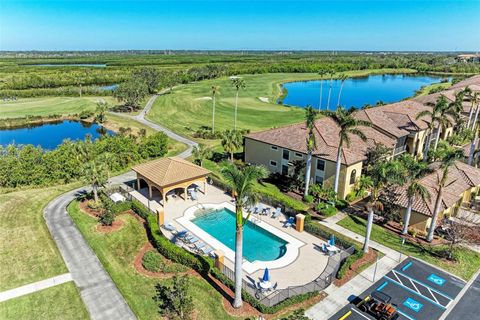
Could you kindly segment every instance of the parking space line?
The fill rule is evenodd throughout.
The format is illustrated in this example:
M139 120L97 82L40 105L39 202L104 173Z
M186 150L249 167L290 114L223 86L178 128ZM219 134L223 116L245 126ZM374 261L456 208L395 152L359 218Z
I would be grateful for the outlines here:
M431 299L413 290L402 284L401 284L387 276L383 276L388 279L395 284L406 289L407 290L421 297L435 305L443 309L446 309L446 307L438 303L437 303Z
M416 320L416 319L407 314L403 312L398 309L396 309L398 313L411 320Z
M395 273L397 273L411 280L412 281L416 282L421 285L437 293L450 300L453 300L453 298L442 292L420 281L410 277L406 275L401 272L395 270L391 270Z
M388 281L386 281L376 289L378 290L376 291L381 291L384 287L388 285Z
M408 269L413 263L411 260L410 262L405 265L402 269L402 271L404 271Z
M370 320L370 318L369 318L363 314L359 311L353 308L351 310L358 314L364 318L368 320Z

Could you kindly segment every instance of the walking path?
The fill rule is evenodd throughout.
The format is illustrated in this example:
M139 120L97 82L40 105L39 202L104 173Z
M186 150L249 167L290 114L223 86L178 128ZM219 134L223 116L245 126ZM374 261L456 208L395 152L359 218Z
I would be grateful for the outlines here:
M328 287L325 291L328 295L326 298L309 309L306 314L309 318L317 320L323 320L328 319L332 316L348 303L354 296L358 295L364 291L376 281L393 269L393 268L407 257L396 251L382 245L374 241L370 240L370 247L375 249L385 254L383 257L342 286L338 287L333 284ZM357 234L336 224L347 215L341 212L338 214L324 220L320 223L338 232L359 242L364 242L364 237Z
M71 201L75 199L76 195L84 191L88 191L88 188L80 188L64 194L63 194L48 204L44 211L44 216L49 230L53 238L56 243L74 282L79 289L81 297L87 308L92 319L137 319L121 294L108 274L104 269L99 260L79 231L71 218L68 214L66 208ZM125 174L112 178L111 183L119 183L136 179L132 171Z
M182 158L187 158L191 156L193 147L198 146L197 142L194 141L179 135L168 129L158 124L152 122L146 119L145 117L153 105L158 96L164 93L163 90L161 93L153 95L147 103L145 107L138 115L134 116L127 115L122 113L114 113L117 115L125 118L129 118L148 126L154 130L163 132L170 138L185 144L189 147L178 156Z
M58 285L68 282L73 280L70 272L65 274L59 275L51 278L32 283L19 287L12 289L6 291L0 292L0 302L2 302L15 298L39 291L45 289Z

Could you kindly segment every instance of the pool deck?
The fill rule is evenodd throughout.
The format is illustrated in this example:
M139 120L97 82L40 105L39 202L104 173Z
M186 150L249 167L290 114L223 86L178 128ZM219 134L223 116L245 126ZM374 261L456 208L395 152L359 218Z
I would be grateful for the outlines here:
M272 218L271 215L252 215L250 219L272 233L288 241L294 247L289 249L283 258L272 261L257 261L252 263L245 260L243 267L245 280L250 282L254 281L258 282L261 278L265 267L269 268L272 283L277 283L277 288L282 289L291 286L303 285L316 279L324 271L329 257L318 249L326 242L306 232L299 232L292 228L284 228L283 225L286 219L283 215L276 219ZM149 204L153 210L163 208L165 215L165 223L170 223L180 230L186 229L216 250L219 249L225 252L225 265L233 271L234 259L233 252L208 234L190 222L191 216L195 209L205 204L229 207L231 210L234 205L232 197L214 186L207 185L205 194L197 192L198 200L194 201L190 199L185 200L179 196L169 198L164 208L158 202L159 198L154 195ZM130 192L136 199L148 206L147 191L143 190ZM175 238L172 233L162 229L163 233L171 239Z

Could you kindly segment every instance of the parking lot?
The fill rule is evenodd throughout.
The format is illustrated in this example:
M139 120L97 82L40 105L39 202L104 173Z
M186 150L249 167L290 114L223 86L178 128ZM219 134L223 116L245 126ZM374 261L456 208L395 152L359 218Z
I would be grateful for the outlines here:
M398 319L423 320L439 319L465 285L464 281L458 278L429 265L414 259L408 258L383 277L358 297L352 297L350 304L345 307L331 318L336 320L375 319L372 315L361 311L356 305L374 292L392 297L390 303L394 304L399 315Z

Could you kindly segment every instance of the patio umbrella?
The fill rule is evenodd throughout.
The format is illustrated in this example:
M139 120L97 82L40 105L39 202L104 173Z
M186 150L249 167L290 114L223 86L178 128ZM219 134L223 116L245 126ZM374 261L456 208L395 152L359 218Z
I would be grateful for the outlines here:
M335 244L335 236L333 235L331 235L330 241L330 245L334 246Z
M270 281L269 271L268 268L266 268L263 275L262 280L264 282L266 282Z

